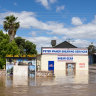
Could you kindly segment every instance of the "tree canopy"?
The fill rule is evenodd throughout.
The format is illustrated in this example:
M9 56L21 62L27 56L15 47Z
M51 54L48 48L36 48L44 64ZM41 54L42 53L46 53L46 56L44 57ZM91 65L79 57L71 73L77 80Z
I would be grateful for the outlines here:
M16 32L17 30L20 26L19 22L17 22L17 17L13 16L15 15L9 15L11 16L7 16L4 18L5 20L3 23L3 27L6 32L8 32L8 34L4 34L3 31L0 31L0 69L3 69L5 64L6 64L6 55L24 55L22 54L26 55L37 54L36 45L31 42L20 37L16 37L15 39Z
M37 54L36 45L31 42L27 40L25 43L25 46L26 54Z
M24 50L25 46L25 39L24 39L20 37L17 37L14 39L17 45L20 50L20 54L23 55L25 54Z
M88 47L88 51L89 55L91 55L95 53L96 53L96 47L92 44L91 43Z
M11 16L7 16L5 17L5 21L3 23L4 30L7 32L8 30L8 34L10 38L10 43L13 39L14 41L14 38L16 34L17 29L21 26L20 25L19 22L16 22L17 19L18 18L13 15L9 15Z
M6 55L21 55L25 54L26 55L37 54L36 45L31 42L20 37L16 37L15 40L14 40L11 42L9 42L9 38L8 34L4 34L3 31L0 31L0 69L3 69L5 64L6 64Z
M30 53L30 55L33 54L37 54L36 45L31 42L20 37L16 37L15 39L16 45L17 43L19 50L20 48L20 54L24 55L23 54L29 55Z
M21 52L20 51L16 43L14 42L16 41L9 42L9 36L8 35L3 33L3 31L0 31L0 68L2 69L6 63L6 58L5 58L7 54L16 55L17 55Z

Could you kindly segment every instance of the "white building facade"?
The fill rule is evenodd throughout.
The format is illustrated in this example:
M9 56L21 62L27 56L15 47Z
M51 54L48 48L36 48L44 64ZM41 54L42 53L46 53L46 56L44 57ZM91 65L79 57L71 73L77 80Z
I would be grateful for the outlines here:
M67 74L71 68L73 70L74 74L78 71L88 71L88 49L82 48L51 48L45 47L40 50L42 50L41 55L37 56L37 68L39 65L39 70L44 71L53 71L55 75L60 73L61 71L61 74L65 74L65 73Z

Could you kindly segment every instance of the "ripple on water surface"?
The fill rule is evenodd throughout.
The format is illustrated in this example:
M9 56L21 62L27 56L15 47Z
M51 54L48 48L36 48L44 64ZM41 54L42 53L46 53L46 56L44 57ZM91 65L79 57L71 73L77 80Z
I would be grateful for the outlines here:
M67 76L61 76L50 78L29 78L21 77L23 78L17 77L13 78L12 76L10 77L0 77L0 96L50 96L48 95L53 96L96 96L96 74L92 73L88 74L90 75L79 74L74 76L75 75Z

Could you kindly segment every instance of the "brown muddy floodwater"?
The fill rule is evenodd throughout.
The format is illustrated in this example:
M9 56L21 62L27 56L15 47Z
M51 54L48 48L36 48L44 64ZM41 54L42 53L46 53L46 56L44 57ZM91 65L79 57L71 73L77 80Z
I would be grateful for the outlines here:
M24 77L25 78L17 77L0 77L0 96L96 96L96 73L91 73L87 74L84 73L76 75L75 76L71 75L66 76L62 76L50 78L28 78L28 79Z

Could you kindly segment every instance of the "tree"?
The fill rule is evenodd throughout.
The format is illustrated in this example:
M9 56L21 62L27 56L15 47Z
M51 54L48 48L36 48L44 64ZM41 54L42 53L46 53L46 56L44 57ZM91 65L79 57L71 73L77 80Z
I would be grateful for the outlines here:
M7 52L8 56L9 54L14 56L15 55L20 55L20 50L17 45L15 41L13 39L13 41L8 43L7 46Z
M7 48L8 50L7 45L9 42L9 36L8 35L3 33L3 31L0 31L0 57L5 57L7 53Z
M8 34L10 38L10 43L13 39L14 41L14 38L16 34L17 29L20 27L19 22L16 22L17 19L18 18L13 15L11 15L6 17L5 16L5 21L3 23L4 30L7 32L8 30Z
M31 42L27 40L25 43L26 54L28 55L29 54L37 54L36 45Z
M19 50L20 48L20 53L21 55L25 54L26 55L31 54L29 55L33 54L37 54L36 45L31 42L27 40L27 41L24 39L20 37L16 37L15 39L16 45L17 43Z
M3 69L5 64L6 64L6 60L5 55L6 57L7 52L6 49L7 51L7 46L6 46L9 42L9 36L8 35L3 33L3 31L0 31L0 69Z
M20 37L16 37L15 40L15 41L17 45L20 50L20 54L23 55L26 53L24 52L25 46L25 39L24 39Z
M88 51L89 55L91 55L95 53L96 53L96 47L92 44L91 43L88 47Z
M6 57L7 53L9 55L19 55L20 53L20 51L17 45L14 40L11 42L9 42L9 38L8 34L4 34L3 31L0 31L0 69L3 69L5 64L6 64Z
M6 63L6 55L23 55L23 53L27 55L37 54L36 45L31 42L27 40L26 42L26 40L21 38L22 37L17 37L11 42L9 42L9 38L8 34L4 34L3 31L0 31L0 69L3 69ZM26 52L23 51L26 50Z

